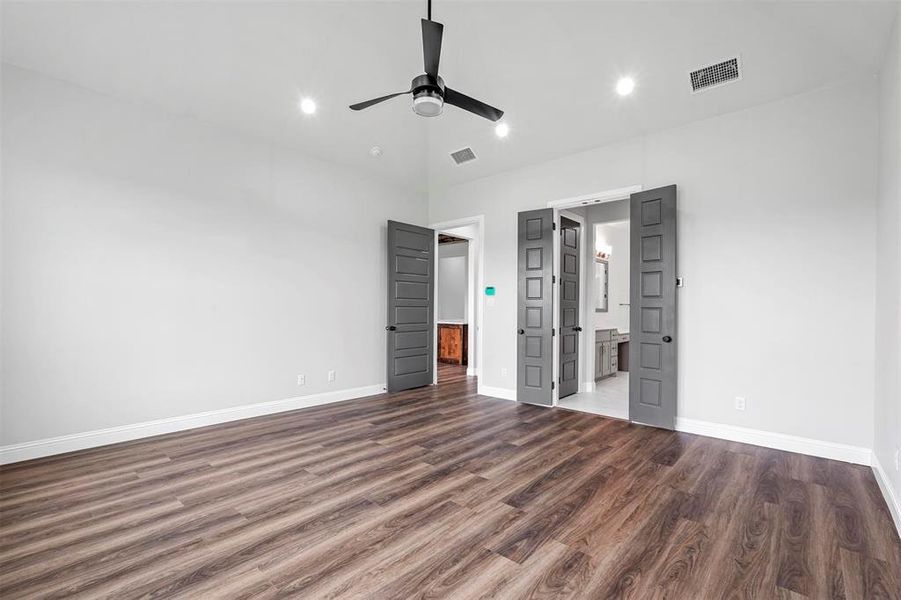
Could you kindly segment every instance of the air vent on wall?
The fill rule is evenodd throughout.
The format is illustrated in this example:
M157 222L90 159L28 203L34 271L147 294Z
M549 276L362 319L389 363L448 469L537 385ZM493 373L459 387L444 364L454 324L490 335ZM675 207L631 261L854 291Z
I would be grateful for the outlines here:
M472 149L468 147L459 150L451 153L450 157L451 156L457 165L472 161L476 159L476 157Z
M735 57L718 63L695 70L690 72L690 81L693 94L713 87L717 87L730 82L739 80L741 77L739 57Z

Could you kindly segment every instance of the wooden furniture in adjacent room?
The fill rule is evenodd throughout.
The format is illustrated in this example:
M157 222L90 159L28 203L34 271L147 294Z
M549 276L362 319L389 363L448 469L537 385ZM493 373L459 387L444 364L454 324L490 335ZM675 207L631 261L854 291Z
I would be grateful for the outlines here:
M467 365L468 347L468 328L467 324L446 323L438 323L438 361L440 362L461 365Z

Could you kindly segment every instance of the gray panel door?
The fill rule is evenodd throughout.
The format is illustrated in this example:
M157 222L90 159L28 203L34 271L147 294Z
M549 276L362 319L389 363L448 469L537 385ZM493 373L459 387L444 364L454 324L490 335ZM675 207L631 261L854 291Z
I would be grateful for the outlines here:
M629 401L630 420L667 429L674 430L677 399L676 265L676 185L632 194L631 199L630 361Z
M551 406L553 385L553 344L552 335L553 287L552 283L553 265L553 208L518 213L518 334L517 357L517 401Z
M577 223L563 217L561 221L560 236L560 294L559 337L558 397L562 398L578 392L579 382L579 345L581 327L579 321L579 228Z
M387 391L394 392L432 384L433 380L434 250L435 239L433 230L388 220L387 229L388 293L387 302Z

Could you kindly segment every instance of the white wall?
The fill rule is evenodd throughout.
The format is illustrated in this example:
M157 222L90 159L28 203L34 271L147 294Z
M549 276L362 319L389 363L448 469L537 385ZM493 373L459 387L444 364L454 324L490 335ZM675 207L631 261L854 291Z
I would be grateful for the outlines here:
M2 414L1 445L344 388L384 383L385 265L385 219L425 224L425 196L399 189L344 169L198 122L97 94L4 64L2 96L3 221L2 226ZM325 381L328 368L338 371L335 383ZM306 374L306 386L296 386L297 374Z
M594 312L594 307L598 306L599 283L595 276L594 254L590 254L588 277L592 284L589 289L589 305L594 316L594 326L598 329L617 329L622 332L627 332L630 328L630 260L630 226L628 221L615 223L593 225L595 243L588 250L595 250L597 242L612 247L612 252L608 260L608 312Z
M894 456L901 447L901 342L901 217L901 183L898 178L901 160L901 62L901 8L899 8L881 79L880 100L880 152L879 195L877 207L876 327L875 436L874 452L893 489L896 502L901 503L901 472L896 468Z
M468 317L468 241L450 244L441 244L438 249L437 282L438 291L437 296L437 315L439 321L459 321L466 322Z
M516 335L516 211L544 207L548 201L637 184L650 188L675 183L679 185L679 270L686 283L679 293L679 416L871 448L873 436L874 261L877 101L875 80L868 78L840 85L453 187L430 190L430 219L434 222L475 214L485 214L485 284L497 288L496 303L485 307L481 384L515 391ZM734 396L747 397L747 411L734 411Z

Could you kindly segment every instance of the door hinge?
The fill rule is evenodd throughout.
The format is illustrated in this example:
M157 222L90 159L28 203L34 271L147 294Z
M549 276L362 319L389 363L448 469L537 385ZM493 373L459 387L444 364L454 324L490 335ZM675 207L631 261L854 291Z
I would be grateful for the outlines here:
M676 287L683 287L683 278L681 277L676 277Z
M551 384L551 389L554 390L555 388L555 382L552 381Z
M556 223L554 222L552 222L552 230L556 230Z
M552 328L552 337L556 336L555 335L555 328Z
M556 282L556 276L554 275L552 275L552 284L555 284Z

